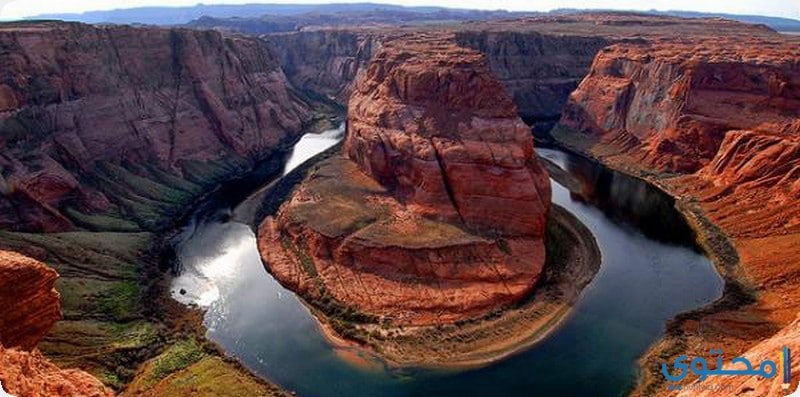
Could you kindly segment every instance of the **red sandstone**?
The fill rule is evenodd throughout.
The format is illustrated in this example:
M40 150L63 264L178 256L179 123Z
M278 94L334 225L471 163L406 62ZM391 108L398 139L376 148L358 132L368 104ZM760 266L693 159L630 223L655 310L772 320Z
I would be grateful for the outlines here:
M666 40L647 44L617 44L598 54L591 71L571 97L561 122L574 131L557 133L559 138L615 167L644 176L680 198L685 208L697 208L697 212L721 229L720 234L731 241L736 251L717 258L723 275L754 291L755 302L738 307L712 311L699 317L679 322L681 343L691 347L684 353L701 355L722 345L731 356L742 353L794 321L800 305L800 292L797 287L800 271L800 158L800 49L797 40L777 36L767 39ZM667 340L655 347L649 360L665 350L674 351ZM663 378L656 374L644 379ZM665 388L658 393L669 394Z
M450 38L420 35L386 42L358 83L350 101L344 154L348 157L329 160L312 173L276 217L265 220L259 231L259 247L267 267L281 282L314 301L329 298L364 313L401 324L430 325L478 317L523 298L536 284L544 262L544 228L550 201L549 179L534 156L531 136L502 85L492 76L485 58L477 52L455 45Z

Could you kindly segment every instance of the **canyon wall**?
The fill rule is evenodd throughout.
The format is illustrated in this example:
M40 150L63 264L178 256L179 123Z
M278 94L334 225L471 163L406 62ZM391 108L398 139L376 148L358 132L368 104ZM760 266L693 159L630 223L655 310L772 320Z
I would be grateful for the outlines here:
M366 67L374 54L379 48L385 34L372 32L363 32L356 30L322 30L318 31L296 32L261 36L275 50L285 73L292 84L309 92L324 96L341 104L346 104L358 72Z
M455 32L456 42L460 45L478 50L486 55L495 74L511 94L521 116L528 122L556 121L568 97L588 71L594 56L599 49L609 44L610 40L600 36L558 36L532 32L467 30ZM276 49L287 77L296 86L325 96L346 105L358 72L365 70L372 57L380 48L383 41L391 39L399 33L387 30L364 30L352 29L308 31L262 35L263 39Z
M522 118L529 122L557 120L568 97L587 73L596 53L611 42L611 39L600 36L576 36L550 35L537 32L503 31L458 31L455 38L459 44L478 50L485 54L494 73L511 94Z
M275 55L264 42L253 38L228 38L217 32L116 26L99 27L70 23L5 23L0 30L2 82L0 86L0 143L5 149L0 157L0 229L32 231L64 231L80 226L96 229L158 228L208 185L237 172L243 172L289 137L296 135L313 118L310 103L289 84ZM109 226L108 217L127 220Z
M111 387L121 390L136 374L136 368L173 340L180 317L187 314L158 289L163 278L156 255L165 242L155 237L175 222L197 198L220 183L248 171L324 118L315 101L293 88L281 69L279 60L267 43L255 38L226 36L218 32L149 27L97 26L58 22L11 22L0 25L0 183L0 248L28 254L47 263L62 275L56 285L62 297L63 319L50 329L59 312L31 304L3 316L17 328L2 334L3 341L16 337L26 349L47 330L51 330L37 346L54 363L64 368L78 367L91 373ZM18 290L26 275L0 273L0 283L17 294L12 298L27 301L27 291ZM39 362L38 356L7 356ZM242 371L220 360L230 372Z
M648 179L678 198L678 204L701 232L701 240L727 282L725 296L711 307L681 316L669 326L670 333L644 358L644 366L655 368L662 359L679 351L690 356L707 354L708 349L724 346L726 355L740 354L794 321L800 296L796 287L800 270L800 127L800 41L785 37L775 36L761 38L700 40L695 39L616 44L599 52L591 71L572 95L554 136L564 144L615 167ZM637 393L641 395L670 394L656 369L652 375L645 375Z
M278 280L330 314L330 306L341 306L360 314L347 319L386 321L395 324L433 325L480 317L526 296L536 284L544 264L544 230L550 203L549 179L534 155L532 138L504 87L493 77L483 54L457 45L450 36L418 34L386 40L356 84L348 106L348 130L342 154L323 163L311 173L275 217L268 217L259 228L259 247L266 266Z
M332 26L323 22L316 26L304 26L303 31L261 35L276 49L286 74L295 86L326 96L342 104L346 103L358 72L365 69L372 56L380 47L380 43L402 34L452 32L458 45L480 51L486 56L494 73L510 93L521 117L526 121L547 130L558 120L570 94L587 74L597 53L606 46L622 42L639 42L680 35L695 37L710 37L770 36L776 33L765 27L718 19L691 19L630 13L604 13L600 12L558 16L529 17L511 20L484 21L449 24L411 26ZM235 26L239 23L247 25L247 21L228 21Z
M562 123L576 130L592 133L642 159L647 167L667 172L692 173L709 163L719 149L726 132L734 130L748 130L762 134L794 137L800 130L799 114L800 80L796 52L781 42L760 41L737 43L726 41L720 43L693 41L683 42L665 42L636 45L631 44L610 46L599 53L588 76L570 98Z

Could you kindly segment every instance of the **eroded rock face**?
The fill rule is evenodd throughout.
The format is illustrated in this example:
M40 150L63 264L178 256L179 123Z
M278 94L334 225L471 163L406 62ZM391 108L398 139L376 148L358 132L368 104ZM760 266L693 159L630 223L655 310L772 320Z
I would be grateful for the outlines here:
M728 130L751 130L759 133L782 136L800 136L800 65L796 62L800 54L794 42L778 39L735 42L719 38L717 41L691 40L685 42L663 41L650 44L620 44L603 49L595 59L591 71L571 97L565 109L562 123L576 130L602 137L604 141L644 161L647 167L668 172L691 173L708 164L716 154Z
M120 26L97 27L73 23L50 22L5 24L0 30L0 68L4 76L0 88L0 144L4 149L0 159L0 228L27 231L61 231L93 223L90 215L107 214L135 220L145 229L157 228L157 219L171 215L168 209L183 206L207 184L243 170L265 156L283 139L299 132L312 117L308 101L291 87L267 44L259 40L184 29L141 28Z
M61 317L59 294L54 288L54 283L59 276L56 272L43 263L15 252L0 251L0 305L3 309L3 313L0 317L0 380L5 391L17 396L112 396L113 392L92 376L80 370L62 370L50 362L36 349L36 345Z
M28 351L14 348L10 349L0 345L0 379L5 390L12 395L19 397L39 397L54 396L77 397L108 397L116 395L112 390L103 385L100 381L84 371L73 369L61 369L45 358L38 350Z
M61 317L59 294L53 286L59 275L52 269L40 262L14 252L6 251L0 251L0 305L3 309L3 314L0 318L0 343L7 347L18 347L24 350L32 350L44 336Z
M366 68L375 52L379 49L385 34L378 32L363 32L355 30L336 30L306 31L262 36L276 51L285 72L291 83L298 87L324 95L343 104L347 103L358 73Z
M727 287L725 299L733 303L730 307L718 308L695 319L676 321L681 347L662 342L644 359L648 365L663 359L662 353L680 351L689 355L706 355L709 349L724 345L726 355L737 356L794 322L800 297L797 286L800 263L800 197L798 186L800 166L800 48L796 39L783 37L731 39L659 41L648 44L617 44L599 52L591 71L571 97L561 122L573 131L561 130L561 140L606 162L654 181L679 199L708 238L707 247L724 266L718 267L723 275L737 282ZM650 395L646 381L633 395ZM679 394L664 387L658 395ZM775 386L766 381L757 389L764 390ZM734 387L748 386L736 380ZM736 288L753 290L736 293ZM664 380L659 374L650 379ZM723 388L728 395L737 393Z
M385 44L388 48L377 55L352 95L348 107L348 133L343 150L364 172L391 189L400 200L421 214L449 221L461 220L470 227L492 230L504 235L543 236L545 215L549 207L549 180L535 158L529 130L516 114L516 107L498 80L493 76L483 54L452 44L423 38L418 40L400 40Z
M277 279L319 306L340 305L372 318L387 320L397 324L432 325L479 317L525 296L536 284L544 263L544 229L550 201L549 179L533 153L532 139L503 86L492 75L482 54L457 46L450 37L418 35L386 42L358 83L350 100L344 156L328 160L309 176L275 217L266 218L259 229L259 247L264 261Z
M535 31L536 26L534 22L530 26L534 31L520 31L512 29L493 31L461 31L456 33L456 39L462 45L479 50L485 54L493 71L511 94L521 116L527 121L538 121L557 120L568 97L587 73L596 53L615 40L602 34L591 36L552 35Z

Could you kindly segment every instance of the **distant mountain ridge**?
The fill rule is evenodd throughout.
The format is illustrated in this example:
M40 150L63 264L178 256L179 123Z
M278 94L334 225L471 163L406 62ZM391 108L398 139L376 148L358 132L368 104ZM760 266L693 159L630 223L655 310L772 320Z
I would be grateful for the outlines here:
M174 25L186 24L203 17L222 18L275 16L295 16L303 14L313 14L363 13L380 11L399 12L412 12L420 15L444 12L454 15L462 15L462 19L469 15L474 16L483 14L484 18L489 15L509 17L513 15L531 13L514 13L502 10L494 11L487 11L427 6L408 7L399 5L369 3L333 4L276 4L208 5L199 4L195 6L179 7L144 7L103 11L91 11L82 13L44 14L26 19L59 19L63 20L90 23Z
M491 11L431 6L421 6L409 7L400 5L369 3L334 4L243 4L239 5L225 4L210 5L200 4L194 6L174 7L144 7L75 13L44 14L26 19L56 19L96 24L101 23L124 24L181 25L206 17L215 18L252 18L288 16L298 16L302 14L359 14L381 12L398 12L404 15L400 22L406 22L411 19L422 21L441 20L482 20L547 14L540 12L512 12L501 10ZM800 32L800 20L788 18L753 15L744 15L673 10L667 11L649 10L644 13L694 18L703 17L720 17L748 23L763 24L777 31ZM559 9L548 14L559 14L589 11L586 9ZM411 14L416 14L417 18L411 18Z
M657 15L664 15L688 18L723 18L751 24L762 24L780 32L800 32L800 20L789 18L757 15L737 14L700 12L694 11L672 10L663 11L653 10L648 10L644 11L637 11L635 12ZM587 9L557 9L549 12L555 14L568 14L587 11ZM614 12L618 12L622 10L602 9L596 9L591 11Z

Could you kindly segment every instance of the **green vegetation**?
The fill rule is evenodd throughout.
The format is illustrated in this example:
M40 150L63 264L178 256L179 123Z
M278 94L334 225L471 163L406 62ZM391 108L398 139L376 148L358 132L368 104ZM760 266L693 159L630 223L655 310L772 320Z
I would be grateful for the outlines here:
M200 345L193 339L186 339L178 342L170 346L161 354L149 362L144 375L139 382L142 386L150 387L154 385L171 374L178 371L186 368L202 359L207 355Z
M136 280L128 280L116 283L108 292L98 294L97 307L98 311L119 320L127 320L136 318L138 314L141 288Z
M185 367L172 373L152 387L141 384L140 377L126 391L127 396L151 396L156 395L164 397L209 396L249 397L258 396L288 396L288 394L248 374L238 366L215 356L205 356Z
M124 218L124 216L115 211L109 211L101 215L95 215L85 214L77 210L71 208L67 208L64 213L69 219L77 225L84 228L95 231L126 232L134 232L141 231L140 225Z
M191 198L191 194L137 175L120 166L110 163L104 163L98 166L98 170L108 178L107 181L121 184L131 192L137 195L148 199L175 204L182 204L187 202Z
M77 232L46 234L20 233L0 231L0 240L4 248L25 252L34 246L42 250L40 258L61 274L55 285L62 297L61 304L65 319L59 322L38 347L56 363L65 367L79 367L97 376L110 386L120 388L133 376L138 358L162 343L158 325L145 318L141 301L146 288L143 279L149 264L145 259L151 247L153 235L149 233L113 233Z

